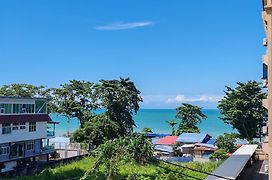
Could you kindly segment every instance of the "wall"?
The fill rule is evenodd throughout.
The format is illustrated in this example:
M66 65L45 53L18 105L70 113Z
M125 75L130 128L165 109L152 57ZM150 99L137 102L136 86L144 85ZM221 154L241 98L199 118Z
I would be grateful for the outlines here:
M36 131L34 132L29 132L29 123L26 123L26 129L13 130L12 129L11 134L2 134L2 124L0 124L0 129L1 127L0 134L0 140L1 144L4 143L14 142L30 140L35 139L40 139L47 138L47 122L36 122Z

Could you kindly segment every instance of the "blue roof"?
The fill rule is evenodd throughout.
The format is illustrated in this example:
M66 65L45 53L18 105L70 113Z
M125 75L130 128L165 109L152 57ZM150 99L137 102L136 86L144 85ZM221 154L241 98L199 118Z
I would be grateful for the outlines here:
M163 137L172 135L170 134L160 134L152 133L148 133L144 135L147 137L151 137L149 138L156 137Z
M212 139L208 140L207 144L212 144L213 146L216 142L216 139L214 138L210 138Z
M199 133L182 133L178 138L176 141L178 142L187 143L205 143L210 140L211 136L207 134Z
M156 145L154 148L155 150L164 152L171 153L173 152L173 147L172 146L164 145Z

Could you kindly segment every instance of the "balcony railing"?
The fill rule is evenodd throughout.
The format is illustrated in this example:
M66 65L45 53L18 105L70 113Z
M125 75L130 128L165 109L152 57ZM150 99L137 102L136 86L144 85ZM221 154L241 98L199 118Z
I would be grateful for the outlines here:
M45 151L54 151L55 150L54 145L47 145L49 146L45 146L40 149L44 152Z
M47 131L47 137L54 137L55 136L55 132L53 131Z

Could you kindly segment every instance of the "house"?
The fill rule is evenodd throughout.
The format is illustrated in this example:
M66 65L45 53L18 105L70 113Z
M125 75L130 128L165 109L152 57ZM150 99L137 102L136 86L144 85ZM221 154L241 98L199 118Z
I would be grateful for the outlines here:
M183 154L194 155L194 150L196 142L197 143L206 143L211 140L212 137L210 135L202 133L183 133L177 138L176 142L180 145L180 148Z
M48 161L49 155L55 152L54 148L49 145L49 139L55 137L55 126L56 122L53 122L47 113L47 99L43 98L14 97L6 97L0 96L0 165L0 172L5 172L13 170L19 166L23 167L27 164L43 161Z
M182 133L177 139L176 141L181 144L190 144L201 143L205 143L209 141L212 137L210 135L202 133Z
M213 144L203 143L196 143L194 149L193 148L195 158L203 158L207 159L209 156L210 155L215 152L218 148Z
M174 145L175 144L178 137L179 136L166 136L160 139L155 142L155 145Z

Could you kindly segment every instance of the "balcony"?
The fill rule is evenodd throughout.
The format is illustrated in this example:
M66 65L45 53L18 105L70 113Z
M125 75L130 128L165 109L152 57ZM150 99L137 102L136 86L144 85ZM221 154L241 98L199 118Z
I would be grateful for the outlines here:
M56 151L55 150L54 145L46 145L48 146L44 146L41 148L42 154L44 153L48 153Z
M55 131L47 131L47 137L55 137Z

